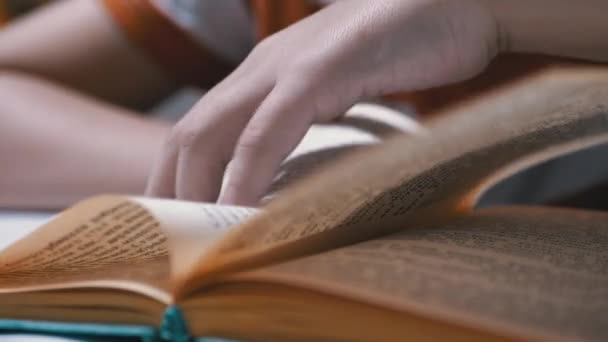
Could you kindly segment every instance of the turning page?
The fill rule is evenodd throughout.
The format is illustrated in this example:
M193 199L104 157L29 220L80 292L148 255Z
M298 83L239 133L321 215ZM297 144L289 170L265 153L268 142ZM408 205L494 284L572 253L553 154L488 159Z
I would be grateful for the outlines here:
M287 190L279 201L274 201L261 213L231 232L211 248L200 252L198 269L178 281L184 294L214 273L245 268L321 251L403 229L424 222L445 221L468 213L481 192L492 183L526 166L557 155L608 141L608 73L601 69L577 69L549 73L497 94L493 97L445 115L429 125L428 133L396 138L369 151L356 152L346 160Z

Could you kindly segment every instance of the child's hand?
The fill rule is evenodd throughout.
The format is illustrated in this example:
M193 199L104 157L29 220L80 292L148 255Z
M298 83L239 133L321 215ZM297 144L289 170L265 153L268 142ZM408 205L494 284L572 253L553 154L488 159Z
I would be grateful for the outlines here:
M270 184L280 164L298 143L312 123L336 119L360 98L397 91L422 89L467 79L480 72L498 51L499 33L494 18L480 0L350 0L338 2L261 42L235 71L206 95L174 128L155 167L148 185L148 195L200 201L213 201L218 197L226 165L230 162L229 177L218 201L246 205L255 204Z

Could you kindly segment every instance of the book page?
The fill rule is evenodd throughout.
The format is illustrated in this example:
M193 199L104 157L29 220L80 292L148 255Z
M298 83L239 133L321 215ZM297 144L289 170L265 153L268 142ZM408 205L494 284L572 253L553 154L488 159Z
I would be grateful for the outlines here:
M114 196L103 196L82 202L24 238L18 241L0 253L0 293L72 286L102 285L111 286L113 281L115 287L140 291L163 300L167 300L166 292L168 288L168 254L167 237L160 228L159 223L141 206L124 197Z
M553 156L608 141L608 74L604 69L592 69L561 70L527 80L518 86L499 92L491 97L441 116L427 126L427 133L395 138L368 151L362 151L287 190L280 201L272 201L264 211L236 229L209 250L201 251L198 268L180 282L184 292L216 273L245 268L314 253L414 226L421 222L442 221L467 214L484 188L530 164L537 163Z
M608 310L608 238L608 213L560 209L514 207L506 208L483 209L473 215L440 225L420 226L389 236L236 276L231 281L253 281L275 282L312 289L426 317L523 338L607 340L606 317Z
M45 225L0 252L0 293L71 287L103 286L137 291L168 303L170 297L172 276L190 268L194 259L189 255L192 251L204 248L223 235L226 231L254 213L256 209L166 200L115 196L101 196L82 202L62 213Z
M160 199L138 197L133 200L148 210L155 219L159 221L164 233L168 238L168 244L171 278L174 279L179 278L188 273L196 264L198 256L211 245L223 237L228 231L259 211L259 209L235 206L231 206Z

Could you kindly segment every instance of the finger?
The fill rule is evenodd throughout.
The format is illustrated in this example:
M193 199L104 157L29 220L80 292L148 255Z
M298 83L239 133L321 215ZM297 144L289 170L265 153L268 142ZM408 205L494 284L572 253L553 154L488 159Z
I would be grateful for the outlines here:
M171 144L165 144L159 155L149 176L145 191L145 195L150 197L173 198L175 197L175 186L176 164L178 154L178 150Z
M210 202L215 201L219 192L224 170L229 157L222 151L221 145L227 146L231 143L225 140L232 139L228 136L224 136L222 142L221 137L214 137L206 134L206 130L201 130L201 140L208 140L207 144L203 143L197 144L191 146L181 145L177 165L176 181L175 186L176 198L189 201Z
M230 89L225 87L221 92L211 92L200 101L188 115L189 119L181 123L177 133L178 138L179 152L177 163L175 186L175 194L178 199L194 201L215 201L219 192L226 164L230 159L238 138L257 107L271 90L273 80L266 78L249 82L241 82Z
M247 99L241 97L250 93L249 99L255 103L260 103L265 95L269 92L274 82L267 70L271 63L260 63L260 59L265 55L262 50L256 48L257 53L251 53L238 67L216 86L210 90L174 128L169 135L159 157L155 163L146 185L146 194L150 196L189 199L215 198L213 194L218 191L212 187L215 181L209 182L206 178L215 180L222 177L218 161L230 158L221 153L214 157L215 149L211 148L209 154L203 149L198 153L197 148L190 143L199 134L195 128L204 129L205 125L200 124L206 117L222 115L214 115L214 111L220 112L224 111L238 113L240 108L255 106L247 103ZM218 104L218 99L225 98L227 94L234 94L230 100L236 110L231 110L230 105L222 109ZM200 165L201 178L197 184L199 173L191 170L190 165ZM241 127L234 135L232 146L236 143ZM259 92L247 90L247 85L257 87ZM210 156L211 161L205 167L206 156ZM254 110L245 111L244 116L251 115ZM203 176L207 169L208 177ZM180 127L187 127L185 131ZM207 146L214 144L210 142Z
M300 85L293 86L277 84L251 119L237 143L226 182L219 199L220 202L241 205L256 205L259 199L267 189L272 181L281 163L285 158L299 143L314 120L316 115L316 106L310 106L310 88Z
M176 187L177 168L180 149L180 145L182 145L184 133L179 130L174 128L168 135L161 151L155 162L147 182L145 192L146 196L166 198L177 198ZM235 71L217 86L215 92L221 92L223 87L228 88L231 83L233 84L238 81L240 76L244 73ZM196 105L192 110L197 110Z

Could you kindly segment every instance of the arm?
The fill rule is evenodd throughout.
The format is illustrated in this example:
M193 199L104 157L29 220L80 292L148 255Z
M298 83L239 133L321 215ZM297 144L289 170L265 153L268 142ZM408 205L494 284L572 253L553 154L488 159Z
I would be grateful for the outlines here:
M217 200L237 204L254 205L273 179L282 160L294 149L312 123L335 119L361 98L400 91L420 90L462 81L480 73L495 56L504 51L523 51L573 56L601 61L608 61L607 22L604 17L608 4L605 0L570 1L566 0L408 0L351 0L338 2L262 41L238 68L205 96L174 128L152 173L147 192L152 195L204 201ZM220 189L228 161L230 166L224 188Z
M19 20L0 30L0 71L15 71L40 76L116 104L139 108L147 106L168 94L177 86L168 75L145 55L129 43L103 6L101 1L66 0L45 7Z
M47 209L62 208L80 199L99 193L118 193L141 194L154 156L166 132L166 124L143 118L130 111L95 100L49 82L29 76L5 72L0 74L0 177L0 208Z
M136 113L110 103L137 108L147 106L172 91L176 84L155 64L129 43L99 1L66 0L50 5L0 30L0 166L0 207L23 208L62 208L81 198L101 192L142 193L154 150L159 147L166 125L135 117Z

